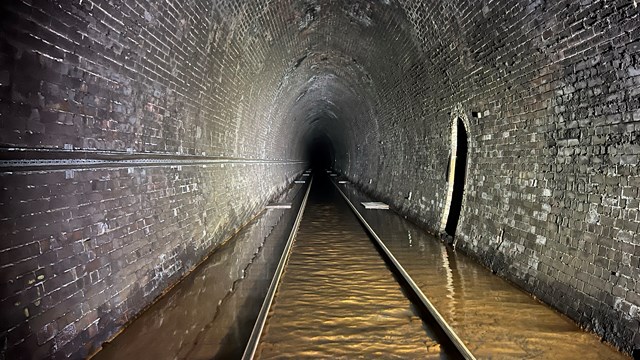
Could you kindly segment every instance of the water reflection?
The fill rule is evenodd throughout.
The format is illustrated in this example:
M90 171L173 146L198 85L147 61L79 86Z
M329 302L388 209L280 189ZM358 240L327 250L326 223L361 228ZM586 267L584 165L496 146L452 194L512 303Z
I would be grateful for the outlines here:
M451 267L449 260L448 247L442 247L440 253L441 251L442 263L443 267L446 273L446 288L448 292L447 297L450 300L446 303L448 304L449 312L454 318L455 316L456 303L455 298L455 292L453 275L454 273Z
M261 359L282 358L328 358L349 359L353 358L434 359L447 358L428 326L423 323L352 212L331 185L318 181L313 189L292 250L288 265L278 290L257 354Z
M409 274L469 348L479 358L504 359L545 359L550 358L573 359L623 359L627 357L599 341L594 334L586 333L570 320L489 271L465 255L444 246L440 241L391 211L365 210L359 202L373 200L354 190L351 185L339 185ZM419 245L416 250L415 243Z
M219 359L240 358L271 280L303 194L303 185L295 185L278 201L293 202L292 210L273 209L265 211L240 231L234 238L217 250L214 254L131 324L127 329L97 353L94 359Z

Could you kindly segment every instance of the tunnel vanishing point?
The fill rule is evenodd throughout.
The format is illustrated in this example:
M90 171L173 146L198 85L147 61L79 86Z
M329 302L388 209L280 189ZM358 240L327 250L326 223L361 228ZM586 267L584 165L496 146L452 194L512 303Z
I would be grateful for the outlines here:
M396 211L454 246L630 355L640 352L640 175L640 9L636 0L477 0L426 1L402 0L47 0L4 0L0 5L0 358L81 358L90 355L249 220L308 167L333 168L363 190L390 204Z

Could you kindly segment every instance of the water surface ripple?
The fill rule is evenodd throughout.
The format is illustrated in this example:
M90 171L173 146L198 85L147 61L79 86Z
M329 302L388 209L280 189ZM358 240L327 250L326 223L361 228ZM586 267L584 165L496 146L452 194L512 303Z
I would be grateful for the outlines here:
M373 200L347 184L340 187L416 283L475 356L480 359L629 359L623 354L601 342L594 334L583 331L572 321L505 280L495 275L469 257L446 246L436 238L403 218L392 211L365 210L360 202Z
M353 213L331 185L318 180L311 193L289 260L275 298L264 333L257 351L257 358L267 359L280 358L362 358L369 359L446 358L432 332L425 326Z

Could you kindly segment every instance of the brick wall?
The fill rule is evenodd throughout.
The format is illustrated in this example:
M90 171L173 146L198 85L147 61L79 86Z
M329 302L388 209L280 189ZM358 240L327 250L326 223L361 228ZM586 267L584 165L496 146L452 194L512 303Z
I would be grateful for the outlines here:
M0 307L7 359L18 358L30 353L32 358L43 358L49 355L81 357L96 349L165 289L194 267L201 259L261 209L272 194L278 193L291 179L286 174L295 173L300 165L246 164L200 166L115 168L74 171L70 179L68 171L20 172L0 174L0 182L4 185L0 196L2 249L0 263L2 282Z
M572 1L486 1L480 2L458 1L438 3L401 1L414 28L413 37L428 58L412 59L411 68L429 65L416 73L399 74L401 79L383 91L393 106L384 107L379 117L381 146L375 151L387 157L377 169L360 164L342 169L368 190L395 204L401 211L437 233L446 194L451 125L457 115L467 116L470 148L464 205L457 235L457 246L610 342L629 352L640 347L640 254L638 176L640 120L640 18L636 2ZM420 84L407 91L403 83Z
M271 130L280 119L265 120L277 90L281 66L263 39L261 48L249 47L251 28L240 27L245 9L234 1L172 1L54 1L36 2L11 0L0 4L0 146L4 167L0 175L0 358L81 358L91 353L255 214L305 167L293 148L281 142L290 132Z
M137 295L109 299L111 325L90 336L70 313L80 300L67 293L68 304L54 306L56 327L38 319L24 302L10 305L13 330L2 330L8 349L28 348L58 354L85 354L139 309L130 303L145 303L244 220L300 170L304 146L316 139L331 138L338 169L368 190L433 231L438 231L446 199L451 126L456 116L466 116L470 144L465 199L457 236L457 246L627 352L640 347L639 315L638 160L640 18L635 1L448 1L439 3L405 0L335 2L327 0L237 1L68 0L40 2L9 0L0 4L0 144L4 160L17 155L7 148L29 149L40 157L52 148L63 158L73 152L115 151L124 160L160 155L177 162L230 158L235 167L168 166L120 165L113 169L84 167L82 171L15 171L3 174L3 234L24 233L2 243L3 300L25 293L26 298L43 302L48 282L57 275L64 284L90 281L83 294L104 285L107 264L131 261L131 251L119 258L79 249L80 255L102 263L87 273L43 254L66 249L60 259L71 257L76 242L99 247L98 238L120 239L153 254L120 270L147 280L138 291L123 290L129 282L114 281L113 294L131 291ZM145 227L145 218L169 216L156 237L167 240L177 233L185 242L147 241L147 235L121 235L129 227ZM17 274L19 261L51 261L49 273L39 274L40 267ZM91 229L78 240L46 240L76 226ZM226 204L214 216L204 220L189 202L217 210L216 203ZM217 227L224 229L207 238L199 233ZM75 313L89 314L100 307L92 305ZM130 300L154 289L144 301ZM131 212L115 209L140 206Z

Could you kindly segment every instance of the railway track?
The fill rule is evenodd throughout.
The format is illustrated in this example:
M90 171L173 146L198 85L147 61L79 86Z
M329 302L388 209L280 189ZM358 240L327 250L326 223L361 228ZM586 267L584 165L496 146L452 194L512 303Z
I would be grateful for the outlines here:
M282 357L299 358L303 357L364 358L431 358L476 359L419 288L355 207L329 176L316 177L310 182L270 287L244 353L243 359Z

